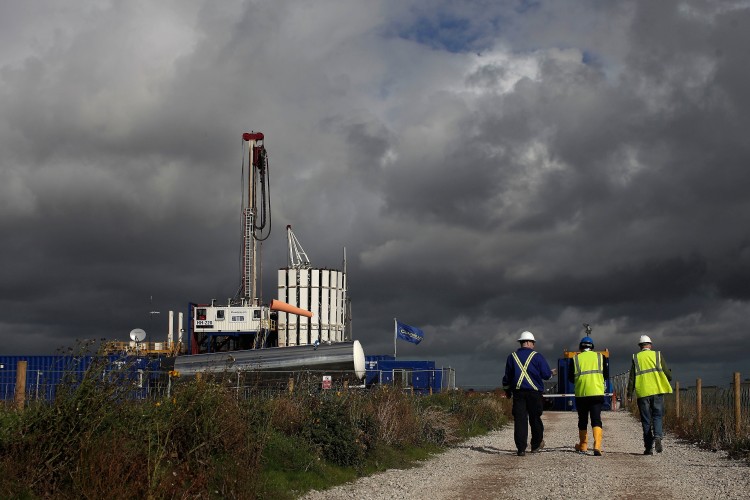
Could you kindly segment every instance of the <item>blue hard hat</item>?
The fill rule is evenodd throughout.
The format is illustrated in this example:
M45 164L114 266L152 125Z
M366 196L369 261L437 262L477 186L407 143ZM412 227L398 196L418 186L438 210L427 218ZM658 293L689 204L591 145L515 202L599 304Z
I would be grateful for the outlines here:
M593 339L587 336L582 338L579 344L583 345L584 344L590 344L592 348L594 346L594 342Z

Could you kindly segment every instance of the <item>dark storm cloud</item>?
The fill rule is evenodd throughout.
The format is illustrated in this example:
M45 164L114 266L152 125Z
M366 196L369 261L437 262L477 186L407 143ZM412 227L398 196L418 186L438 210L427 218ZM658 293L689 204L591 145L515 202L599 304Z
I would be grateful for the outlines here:
M165 334L167 310L184 311L189 301L226 300L238 289L241 186L241 132L264 131L271 162L273 233L262 246L264 299L275 298L274 270L287 264L284 227L290 223L315 266L340 268L345 246L355 333L369 355L392 352L393 316L424 329L426 338L419 346L399 345L399 355L432 359L457 368L460 385L497 386L497 367L525 328L535 332L548 359L576 346L584 321L593 324L597 344L611 349L615 368L625 370L637 336L646 332L663 348L678 377L725 377L726 368L750 370L743 358L750 272L747 185L750 68L745 64L750 8L742 3L724 5L684 2L445 2L440 6L388 1L357 4L332 0L315 6L296 1L211 3L193 2L47 6L44 17L30 5L0 6L0 228L7 237L0 249L0 330L14 353L47 351L81 337L123 338L136 325ZM706 360L705 344L718 336L724 340Z
M579 308L581 315L642 317L623 332L657 328L678 345L688 338L683 329L658 324L671 321L678 324L698 310L717 324L725 306L711 297L734 289L742 280L729 278L727 267L742 276L745 265L724 250L726 246L742 248L748 232L742 225L747 171L739 164L748 157L740 126L747 113L742 99L727 100L731 91L715 80L723 68L742 66L738 61L714 61L707 43L714 26L704 17L681 16L675 4L658 13L637 11L633 21L632 52L617 77L568 58L539 58L539 78L519 80L511 94L485 95L478 127L463 127L455 142L446 143L438 161L415 162L412 168L393 172L385 213L405 215L415 223L438 221L445 224L446 240L453 226L488 229L485 239L514 239L536 234L544 250L529 246L529 257L509 263L509 267L527 266L541 269L529 279L501 279L497 272L487 274L487 285L470 272L471 249L444 263L443 276L450 276L453 265L472 278L473 294L453 275L450 287L470 305L462 312L477 318L487 303L502 311L506 296L524 297L533 311L552 320L564 308ZM503 71L485 65L468 81L493 84ZM405 281L420 290L435 290L436 281L423 273L418 281L407 272ZM540 159L551 167L537 176L539 163L528 164L527 154L541 141ZM708 325L690 325L688 331L698 329L698 339L716 334ZM521 210L504 210L503 199L526 202ZM431 320L452 307L425 306ZM664 26L672 24L678 35L669 34L661 41ZM476 182L469 198L461 185ZM681 353L687 363L694 346ZM678 44L684 32L688 44Z

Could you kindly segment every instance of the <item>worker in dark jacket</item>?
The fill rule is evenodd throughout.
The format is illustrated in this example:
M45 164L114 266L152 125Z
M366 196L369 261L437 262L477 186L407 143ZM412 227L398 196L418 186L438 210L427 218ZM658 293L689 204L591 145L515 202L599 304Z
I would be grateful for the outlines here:
M544 446L543 434L544 428L541 418L543 411L543 403L544 381L550 379L556 372L555 368L551 370L546 360L541 354L534 350L535 338L531 332L525 330L517 340L522 346L508 356L503 379L503 388L507 397L512 397L512 412L514 419L514 438L518 456L524 456L527 445L529 425L531 429L531 453L539 452Z
M568 380L574 384L576 408L578 413L579 442L575 446L576 452L585 453L588 448L588 423L590 418L594 441L593 446L594 456L602 456L602 435L603 429L601 415L602 407L604 403L605 382L609 377L609 359L600 352L594 352L594 343L592 337L586 336L579 341L579 353L569 360Z

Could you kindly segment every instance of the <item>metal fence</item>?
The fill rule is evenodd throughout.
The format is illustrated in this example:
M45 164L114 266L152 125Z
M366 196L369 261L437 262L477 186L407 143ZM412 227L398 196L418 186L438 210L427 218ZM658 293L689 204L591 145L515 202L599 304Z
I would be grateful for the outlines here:
M673 381L673 393L665 396L665 405L683 427L700 426L710 421L711 425L716 425L722 427L722 432L733 431L736 436L750 435L750 380L742 381L740 373L735 371L731 383L722 386L716 385L704 386L700 378L696 379L695 384L688 386L681 385L679 381ZM612 377L614 393L618 394L617 398L627 405L626 396L630 371Z
M172 381L167 372L139 370L132 372L125 372L104 370L96 374L96 381L101 383L101 387L110 386L117 386L119 395L132 399L145 399L161 397L167 394ZM26 378L24 397L24 401L52 401L62 390L73 391L80 386L84 377L91 374L80 374L67 371L34 370L26 372ZM0 382L0 400L9 401L17 400L16 396L19 386L18 381L14 382Z
M615 375L611 377L612 389L614 395L616 400L620 403L619 407L622 408L626 403L626 398L627 388L629 377L630 372L629 371Z
M680 412L686 412L685 417L692 412L696 414L699 404L704 408L734 408L737 403L742 410L750 412L750 381L742 382L735 380L724 386L711 385L707 386L703 385L701 379L696 379L695 385L686 387L677 380L672 383L674 390L672 397L676 405L679 404ZM627 393L628 380L630 375L630 370L612 377L613 392L617 393L618 397Z
M455 370L450 367L432 370L368 370L367 380L376 382L367 384L355 376L354 371L311 370L287 371L237 371L199 375L199 377L211 380L236 391L239 398L250 398L258 395L294 391L317 392L327 390L365 389L375 386L394 386L415 394L429 394L455 389ZM184 382L172 372L157 370L101 370L94 373L72 373L68 371L26 370L24 401L51 401L60 393L61 389L72 390L80 384L84 377L93 377L104 386L116 386L118 395L137 400L147 400L169 397L175 385ZM8 402L16 400L18 381L8 382L0 382L0 399Z
M676 418L681 421L686 423L699 426L707 421L716 422L727 430L732 427L736 436L747 435L750 428L750 381L743 382L739 372L735 372L732 382L726 386L704 386L701 379L696 379L695 385L687 387L681 387L679 382L675 383L674 393L667 398L667 404L673 405Z
M724 387L716 386L702 386L700 389L700 400L702 408L733 408L735 404L736 393L733 385ZM692 413L697 413L699 397L698 385L683 388L678 385L674 396L675 404L678 399L676 395L679 394L680 408L681 416L686 416ZM739 407L743 413L750 413L750 383L746 382L740 384L739 393Z

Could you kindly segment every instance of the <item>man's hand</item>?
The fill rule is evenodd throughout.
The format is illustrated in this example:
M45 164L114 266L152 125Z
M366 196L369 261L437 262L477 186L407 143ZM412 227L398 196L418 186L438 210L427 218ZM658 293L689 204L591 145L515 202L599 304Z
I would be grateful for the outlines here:
M551 369L551 371L552 375L556 375L557 373L557 368L555 368Z

